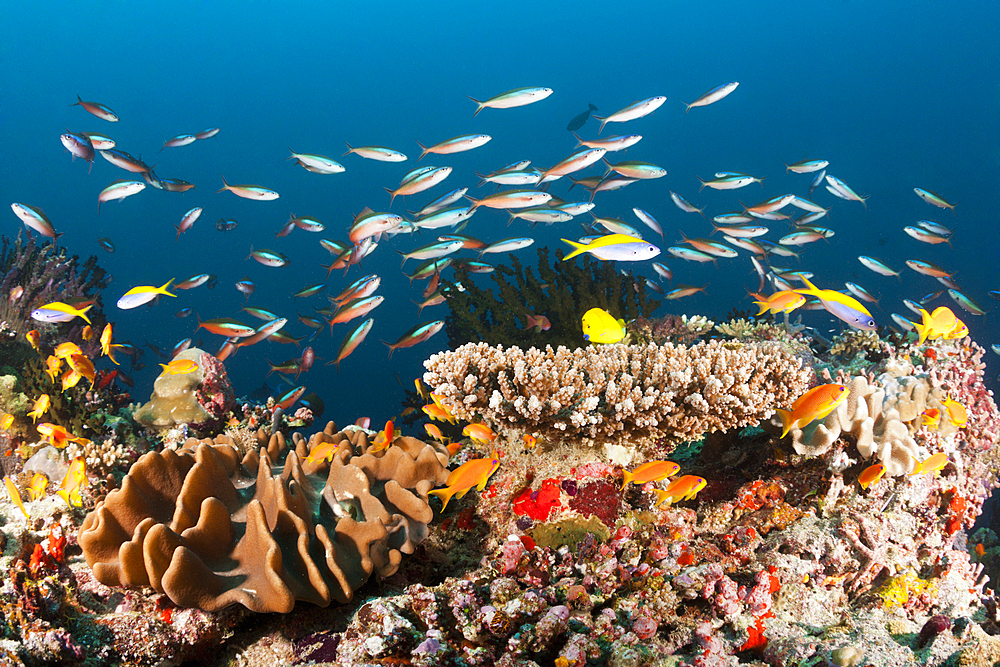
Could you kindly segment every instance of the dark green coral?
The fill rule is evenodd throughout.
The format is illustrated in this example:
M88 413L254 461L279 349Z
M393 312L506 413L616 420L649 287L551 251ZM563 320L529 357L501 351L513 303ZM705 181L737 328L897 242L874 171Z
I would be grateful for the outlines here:
M623 274L613 262L598 261L587 254L564 262L562 249L556 249L554 263L550 260L548 247L539 246L537 268L524 267L514 254L510 255L510 265L499 264L490 276L496 290L481 287L459 266L456 280L466 289L446 291L447 302L451 311L445 322L451 348L455 348L465 343L483 341L492 345L541 346L548 345L575 348L584 345L581 318L588 309L599 307L626 321L642 316L647 317L660 305L660 301L648 298L644 281L635 279L630 272ZM537 332L525 325L525 314L544 315L551 324L550 330Z

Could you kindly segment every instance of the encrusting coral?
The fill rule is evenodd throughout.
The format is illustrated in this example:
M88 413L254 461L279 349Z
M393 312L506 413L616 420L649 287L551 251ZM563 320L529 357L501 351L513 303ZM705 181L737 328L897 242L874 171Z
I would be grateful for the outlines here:
M395 572L403 556L422 540L433 517L427 493L448 478L446 449L403 436L386 449L374 452L362 430L336 432L332 422L308 441L296 434L294 451L289 451L280 432L266 439L259 431L260 452L252 451L241 459L225 435L214 440L189 440L181 450L146 453L132 468L119 489L109 494L84 521L78 540L97 580L106 585L147 586L167 595L176 605L214 611L239 603L256 612L289 612L298 599L324 606L335 600L346 603L372 573L387 577ZM328 455L305 460L321 446Z
M703 433L755 425L768 416L774 407L786 405L808 388L812 373L777 343L743 343L711 341L689 347L651 344L643 346L610 345L598 347L545 349L491 346L484 343L464 345L456 350L436 354L426 361L424 380L460 420L481 418L495 425L514 425L557 441L599 439L606 444L626 441L632 446L660 439L675 443L699 438Z
M196 435L209 435L213 430L217 432L223 418L236 402L233 389L223 366L215 357L198 348L191 348L174 357L179 360L194 360L199 367L192 372L181 374L163 374L154 381L154 390L150 400L134 412L134 420L146 426L160 431L186 424Z

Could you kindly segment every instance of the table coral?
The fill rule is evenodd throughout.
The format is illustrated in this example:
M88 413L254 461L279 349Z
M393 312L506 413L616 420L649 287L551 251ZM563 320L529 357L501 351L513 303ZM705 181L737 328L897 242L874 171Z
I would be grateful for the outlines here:
M187 442L182 450L147 453L134 465L118 490L111 493L85 520L78 539L97 580L110 586L148 586L166 595L178 606L217 610L239 603L254 611L289 612L298 599L325 606L333 600L345 603L372 573L387 577L396 571L403 553L410 553L424 537L433 513L427 501L428 491L447 479L445 451L411 438L400 438L388 449L374 453L363 431L335 432L332 424L309 440L297 437L294 451L288 451L280 432L241 460L227 438ZM304 462L309 451L324 443L333 443L332 461Z
M484 343L464 345L456 350L437 354L426 361L424 380L460 420L482 418L499 427L518 426L553 440L599 441L606 447L622 442L634 448L658 440L676 443L699 438L703 433L756 424L771 414L774 407L787 405L806 389L811 372L801 368L801 363L776 343L742 343L713 341L688 347L669 344L637 346L613 345L572 349L492 347Z

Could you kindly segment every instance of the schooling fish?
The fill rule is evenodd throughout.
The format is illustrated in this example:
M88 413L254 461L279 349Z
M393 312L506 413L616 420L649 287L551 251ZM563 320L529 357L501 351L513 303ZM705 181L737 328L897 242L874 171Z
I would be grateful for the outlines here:
M175 297L177 296L169 292L168 289L174 279L170 279L167 283L160 287L148 286L139 286L131 289L120 298L117 303L117 307L121 309L133 309L148 303L161 294L166 296Z
M31 317L37 321L49 323L55 323L68 322L76 317L80 317L90 324L90 320L86 317L86 312L92 308L92 303L85 307L81 308L61 302L51 302L32 311Z
M606 117L594 117L601 122L599 133L603 131L604 126L609 122L625 122L643 117L651 113L661 106L668 99L664 96L657 96L638 101Z
M914 188L914 192L924 201L939 208L951 209L954 216L956 204L950 203L941 196L931 191L920 188Z
M612 260L623 261L641 261L653 258L661 253L659 248L639 238L621 234L609 234L593 240L588 244L579 243L565 239L561 239L575 249L564 257L563 262L585 252L588 252L599 259L608 261Z
M392 190L388 188L383 188L391 194L390 207L394 200L395 196L415 194L426 190L445 180L452 171L452 167L431 167L420 173L409 178L405 178L398 188Z
M573 132L583 127L583 126L591 116L592 112L599 109L591 103L588 109L574 117L567 125L567 130Z
M302 154L294 152L289 148L291 155L288 159L295 159L302 166L313 173L328 174L333 174L345 172L345 167L339 163L323 155L311 154Z
M339 363L344 359L354 352L363 341L371 329L374 322L373 318L368 318L346 334L338 349L337 357L324 365L336 365L339 374Z
M578 147L582 146L590 148L600 148L604 149L608 152L615 152L625 150L642 140L642 136L637 134L625 135L619 135L606 139L584 140L574 133L578 143Z
M505 92L483 101L467 96L471 100L477 104L477 108L474 113L474 117L485 108L505 109L528 105L543 100L553 93L552 89L541 87L526 87Z
M417 141L422 150L421 154L418 158L418 161L428 154L450 154L467 151L481 146L489 142L493 137L483 134L475 134L473 135L464 135L451 138L428 147Z
M82 100L77 94L78 102L70 106L80 106L88 112L101 119L110 122L118 122L119 118L117 114L105 105L97 102Z
M63 145L72 155L74 159L78 157L89 162L92 169L93 162L95 155L95 149L92 142L88 136L67 131L60 138Z
M115 181L102 190L98 198L98 213L100 210L100 204L107 201L116 200L121 200L137 193L144 189L146 186L144 182L134 180L120 179Z
M624 471L622 490L630 483L643 484L663 480L677 473L681 467L678 464L671 461L662 460L644 463L632 471Z
M37 232L43 236L57 240L63 233L56 233L51 222L41 210L33 206L21 203L13 202L11 207L16 216L29 228Z
M411 347L425 341L440 331L444 326L444 320L438 320L416 325L405 333L394 343L389 343L383 340L382 342L389 347L389 357L390 359L395 349Z
M829 161L825 160L802 160L804 161L796 162L791 164L785 163L786 167L786 172L791 171L798 174L816 172L824 169L829 165Z
M818 298L825 309L832 314L854 328L866 330L875 330L877 326L869 311L858 301L852 297L834 290L822 290L816 287L802 276L801 280L806 284L807 288L795 290L801 294Z
M268 201L278 199L280 194L275 191L256 185L231 185L222 177L225 186L216 192L229 191L242 198L260 201Z
M160 152L164 149L169 147L171 148L185 146L194 143L197 139L196 135L182 134L165 141L163 147L161 147Z
M677 479L667 486L665 490L656 489L655 494L657 498L656 502L657 506L665 504L669 505L682 500L693 500L699 491L707 486L707 481L701 477L690 475L686 475Z
M490 477L500 465L500 455L495 449L489 457L470 460L455 470L451 472L445 482L447 488L432 490L428 494L437 496L442 502L442 510L443 512L452 496L460 499L475 486L479 492L484 489Z
M349 150L342 155L356 154L363 158L385 162L401 162L407 160L407 156L401 152L388 148L374 145L355 147L349 143L345 142Z
M705 93L693 102L689 104L685 103L686 109L686 115L692 107L696 107L707 106L720 100L732 93L738 86L739 82L729 82L716 87Z

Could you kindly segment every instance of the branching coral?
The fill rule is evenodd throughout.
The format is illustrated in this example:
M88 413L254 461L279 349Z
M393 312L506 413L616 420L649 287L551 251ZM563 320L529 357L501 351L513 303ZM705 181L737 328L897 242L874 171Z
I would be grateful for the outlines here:
M811 372L800 368L800 362L776 344L760 343L748 344L711 342L690 347L669 345L626 346L622 345L552 350L492 347L484 343L465 345L453 351L436 354L426 361L424 380L446 402L460 420L481 417L494 424L513 424L552 439L600 440L606 444L628 442L632 447L660 439L677 442L695 439L708 432L756 424L769 415L774 407L788 404L806 389Z
M447 479L447 451L411 438L399 438L390 448L374 453L363 431L335 432L332 422L307 442L300 436L295 439L295 451L287 452L281 433L272 436L259 453L252 451L241 460L227 438L188 442L182 450L146 453L132 468L119 490L113 492L87 517L79 534L79 542L97 580L107 585L147 586L167 595L177 605L215 611L236 603L258 612L289 612L298 599L325 606L333 600L345 603L372 573L387 577L397 570L403 553L412 553L434 515L428 503L428 491ZM304 461L309 452L325 444L331 460Z
M627 321L642 315L649 316L661 303L648 298L645 283L617 270L612 262L602 262L586 255L567 262L562 261L562 249L555 251L555 262L550 262L548 248L542 245L538 250L537 274L529 267L523 267L515 255L510 255L510 266L499 264L491 275L497 292L479 287L466 271L459 269L458 279L465 291L449 290L445 293L451 312L446 321L446 330L453 348L468 342L484 342L507 345L528 345L542 341L548 344L574 347L584 344L580 319L589 308L599 307ZM525 326L525 314L547 316L551 326L549 330L537 333Z

